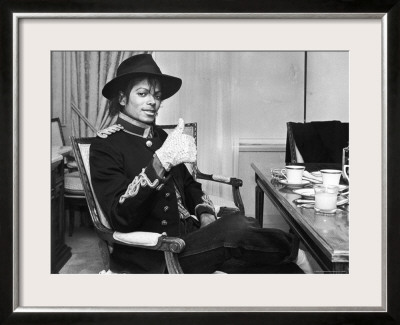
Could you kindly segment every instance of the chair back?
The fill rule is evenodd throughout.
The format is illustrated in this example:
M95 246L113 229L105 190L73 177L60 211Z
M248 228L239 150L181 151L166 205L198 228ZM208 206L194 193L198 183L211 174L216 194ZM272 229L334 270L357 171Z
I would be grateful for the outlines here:
M185 123L185 128L184 126L183 134L186 134L192 136L195 140L196 148L197 146L197 123L195 122L193 123ZM196 175L198 171L197 161L193 163L187 163L185 164L189 171L196 180ZM158 125L158 127L162 128L167 134L171 133L176 127L178 125Z
M185 123L185 128L184 126L183 134L186 134L192 136L195 140L196 146L197 144L197 123ZM177 125L158 125L158 127L162 128L167 134L171 133L173 129L175 129Z
M101 233L105 233L109 234L114 232L113 231L103 211L98 202L92 186L91 180L89 158L90 151L90 147L91 143L95 140L95 137L85 138L76 138L73 136L71 136L71 142L74 154L75 155L81 179L90 214L94 225L97 231Z
M303 123L287 122L287 129L286 154L285 163L329 163L340 164L342 159L342 151L344 147L348 146L349 136L349 123L343 123L339 121L312 121L314 122Z
M61 123L59 118L52 118L51 121L51 134L52 146L56 147L60 147L65 146L65 143L63 134L61 126Z
M285 162L295 164L300 163L304 163L304 160L296 144L295 138L293 132L293 125L297 123L289 122L287 124L287 130L286 149L286 153Z

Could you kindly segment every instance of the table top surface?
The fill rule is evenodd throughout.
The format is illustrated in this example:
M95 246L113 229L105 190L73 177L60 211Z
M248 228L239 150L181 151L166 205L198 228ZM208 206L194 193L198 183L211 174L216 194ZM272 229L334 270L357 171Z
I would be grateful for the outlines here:
M334 262L344 262L348 261L349 249L349 205L345 205L332 214L325 214L317 212L312 208L306 208L298 207L294 200L302 197L292 191L295 189L282 184L277 180L272 178L270 168L252 163L251 166L264 186L268 188L269 194L283 206L293 219L317 244Z
M52 146L51 151L51 162L52 164L57 162L63 159L63 157L72 152L72 147L70 146Z

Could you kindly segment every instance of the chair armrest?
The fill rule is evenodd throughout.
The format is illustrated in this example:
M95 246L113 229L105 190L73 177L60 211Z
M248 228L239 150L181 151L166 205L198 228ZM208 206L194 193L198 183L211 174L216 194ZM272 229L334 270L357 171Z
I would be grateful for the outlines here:
M201 172L197 169L196 172L196 178L211 181L223 183L232 186L232 193L234 204L238 207L242 214L246 214L245 213L243 202L241 197L239 187L243 186L243 182L242 180L237 178L211 174L205 174Z
M72 169L77 169L78 167L76 160L71 160L73 161L68 161L67 164L67 168Z
M115 231L113 234L114 241L115 240L125 244L132 245L137 246L135 245L142 246L156 246L158 242L159 237L163 235L158 233L148 232L144 232L136 231L138 232L123 233Z
M108 229L104 229L101 231L96 231L101 239L108 243L115 243L135 247L163 251L167 268L169 274L182 274L183 272L180 266L177 254L181 252L185 247L185 243L181 238L173 237L169 237L164 233L160 234L151 232L134 232L128 233L114 232Z
M196 176L196 178L201 179L218 182L227 184L231 185L235 187L240 187L243 185L243 181L240 179L232 177L220 175L212 174L205 174L199 171L197 171Z
M173 237L169 237L164 233L162 234L150 232L142 232L138 231L138 232L123 233L119 232L114 232L112 236L114 240L113 241L117 243L129 246L165 251L174 253L178 253L182 251L185 246L185 242L181 238Z

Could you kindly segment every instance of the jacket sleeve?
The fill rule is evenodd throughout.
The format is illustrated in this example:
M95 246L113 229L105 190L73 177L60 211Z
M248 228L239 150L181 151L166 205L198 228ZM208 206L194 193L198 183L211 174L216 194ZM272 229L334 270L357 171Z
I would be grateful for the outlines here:
M214 205L208 196L202 189L202 185L194 179L185 166L183 164L182 168L184 176L184 189L186 205L190 213L196 215L200 219L200 215L203 213L209 213L216 216Z
M90 154L90 164L92 185L97 198L110 223L114 230L121 231L133 231L140 226L144 218L149 214L152 207L151 198L155 195L156 191L160 190L167 179L160 176L156 169L157 167L153 157L146 167L145 165L132 181L125 175L123 161L123 154L118 149L102 143L95 143L91 145Z

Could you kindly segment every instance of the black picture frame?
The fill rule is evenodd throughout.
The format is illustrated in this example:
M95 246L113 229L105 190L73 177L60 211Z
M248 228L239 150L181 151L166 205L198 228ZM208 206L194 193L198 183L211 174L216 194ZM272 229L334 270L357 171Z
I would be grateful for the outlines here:
M254 0L196 1L151 1L147 0L133 1L125 0L69 1L64 2L36 0L6 1L0 0L0 66L1 70L0 85L0 147L2 151L0 162L0 248L0 324L189 324L298 324L394 324L400 321L400 263L398 251L400 247L399 189L400 171L400 162L398 144L400 137L400 50L400 0L308 0L294 2L289 0L271 1ZM13 214L17 204L14 194L14 187L18 187L17 179L13 173L14 156L13 129L14 112L13 107L13 46L13 20L12 15L17 12L38 13L54 12L89 13L111 12L126 13L280 13L335 13L340 14L353 13L384 13L387 18L387 64L388 68L387 99L387 189L387 242L388 246L387 265L387 290L388 312L281 312L256 312L252 313L242 312L130 312L126 313L102 312L17 312L13 311L13 240ZM172 298L174 294L168 293Z

